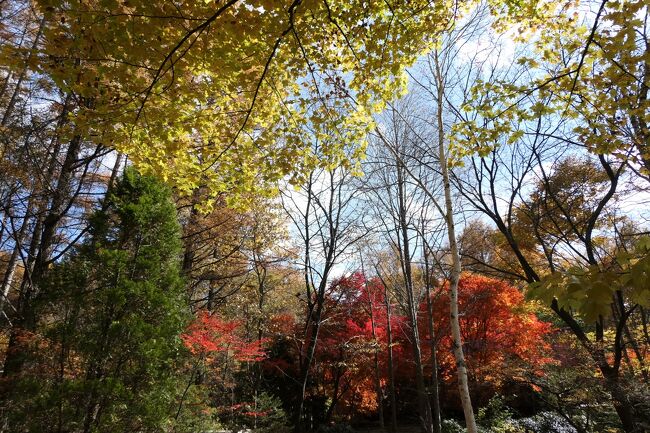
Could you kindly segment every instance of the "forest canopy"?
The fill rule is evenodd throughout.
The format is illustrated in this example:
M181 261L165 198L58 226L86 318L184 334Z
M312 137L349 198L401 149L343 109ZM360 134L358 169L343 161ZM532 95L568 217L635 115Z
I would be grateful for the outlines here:
M0 2L0 432L186 432L231 431L319 433L364 431L640 433L650 430L650 101L650 8L645 0L458 0L216 0L212 1L156 0L7 0Z

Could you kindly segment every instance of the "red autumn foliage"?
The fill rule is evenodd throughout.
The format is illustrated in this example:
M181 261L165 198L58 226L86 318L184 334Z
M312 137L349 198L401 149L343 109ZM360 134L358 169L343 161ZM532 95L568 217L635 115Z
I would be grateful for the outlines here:
M228 353L235 359L239 361L259 361L265 358L266 354L262 346L266 341L247 341L239 335L241 323L237 321L226 321L219 318L215 315L205 311L197 316L196 320L191 323L184 334L181 337L186 347L194 354L199 354Z
M311 373L313 384L307 393L313 397L324 396L333 407L323 416L328 417L335 408L338 416L371 415L378 407L375 385L375 351L377 351L380 382L384 388L388 380L387 343L387 315L384 296L384 287L378 279L367 280L360 272L334 281L330 287L319 336L319 340ZM520 290L502 281L471 274L463 274L459 288L459 302L462 313L461 325L468 365L472 381L486 394L496 392L504 379L515 380L526 370L536 371L547 361L545 335L550 332L550 324L540 321L528 308ZM439 287L438 296L433 299L434 319L440 376L449 397L455 393L455 363L453 358L449 328L449 307L446 287ZM398 392L402 387L407 394L413 386L413 366L412 353L405 329L407 322L404 316L399 315L398 306L392 305L391 326L393 333L393 353ZM423 361L429 369L430 348L425 300L420 309L420 329ZM297 369L290 367L297 365L296 353L285 352L283 357L270 360L273 365L283 364L284 375ZM294 331L295 336L301 335L302 328L298 323Z
M520 291L515 287L503 281L473 274L463 274L459 284L459 302L461 331L470 380L490 392L497 388L506 380L520 379L523 370L537 370L550 359L546 355L550 347L544 337L551 331L551 325L538 319L533 312L529 310ZM448 382L456 381L455 363L449 327L449 310L448 289L445 284L442 295L435 298L433 303L434 319L438 343L437 357L442 379ZM428 330L423 321L421 325L424 340L429 338ZM424 322L426 307L424 302L421 307L421 317Z
M331 403L336 406L337 414L349 416L361 414L368 415L376 411L378 406L375 384L375 365L374 356L377 351L381 382L385 383L387 374L387 314L385 306L384 287L378 279L367 280L361 273L357 272L334 281L331 285L316 353L318 370L313 373L319 374L323 390ZM405 322L405 318L398 315L391 315L391 325L394 333L399 332ZM396 358L404 357L402 346L394 346L393 351Z

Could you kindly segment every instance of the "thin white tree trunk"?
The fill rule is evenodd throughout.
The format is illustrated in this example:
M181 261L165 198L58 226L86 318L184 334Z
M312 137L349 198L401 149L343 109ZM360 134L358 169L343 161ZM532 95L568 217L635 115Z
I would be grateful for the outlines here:
M443 182L445 201L445 216L452 263L449 283L450 287L449 295L450 299L450 320L454 354L457 366L457 371L460 396L468 433L477 433L477 428L469 391L467 370L462 345L462 341L459 318L458 297L458 288L461 271L461 261L456 240L448 163L445 146L445 139L443 114L444 80L442 76L438 59L438 51L434 55L436 73L437 93L437 124L439 157Z
M32 211L31 206L31 200L28 206L28 210L23 220L21 227L15 237L15 244L12 253L8 262L6 268L0 291L1 295L0 302L0 312L4 311L5 302L8 302L10 289L14 280L15 274L18 264L20 252L27 228L29 224L30 212Z

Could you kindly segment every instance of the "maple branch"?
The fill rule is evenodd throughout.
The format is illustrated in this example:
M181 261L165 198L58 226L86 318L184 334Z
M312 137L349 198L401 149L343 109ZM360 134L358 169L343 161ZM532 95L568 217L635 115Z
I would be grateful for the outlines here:
M302 0L294 0L288 9L289 15L289 25L280 35L276 40L273 46L270 54L265 63L264 68L254 91L250 106L246 112L243 122L228 145L224 147L224 148L204 170L205 172L212 167L234 144L247 125L248 121L255 106L259 92L270 67L271 63L274 58L281 43L285 36L294 29L294 20L295 10L302 2Z
M584 64L585 59L591 44L593 43L598 24L603 11L606 4L608 0L603 0L598 11L593 24L591 31L577 67L575 71L576 75L573 81L568 100L570 100L573 94L582 68Z
M349 39L347 35L340 26L338 22L332 15L331 9L327 0L322 0L326 8L328 16L328 20L336 27L341 35L344 39L348 47L359 64L361 66L361 62Z
M173 67L172 56L187 42L190 37L196 33L201 34L205 29L228 9L240 0L229 0L211 16L203 22L186 33L165 57L155 73L151 83L145 91L143 100L137 112L133 127L138 123L145 105L154 87L159 81L162 76L170 69L165 67L169 61ZM185 49L183 56L187 51Z

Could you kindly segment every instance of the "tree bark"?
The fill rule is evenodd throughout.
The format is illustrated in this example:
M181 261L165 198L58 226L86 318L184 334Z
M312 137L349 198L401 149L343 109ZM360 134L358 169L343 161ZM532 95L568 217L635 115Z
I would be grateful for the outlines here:
M0 299L0 312L4 312L4 304L8 301L9 293L15 274L18 264L18 260L26 234L27 229L31 215L32 209L32 203L33 195L29 200L27 207L27 210L20 228L14 239L15 244L12 253L6 266L6 268L0 291L2 297Z
M40 21L38 30L30 49L28 57L25 63L25 66L19 74L18 79L11 97L0 121L0 126L6 126L10 118L23 82L27 73L28 67L39 43L46 21L44 15ZM7 83L9 79L7 76Z
M461 271L461 262L455 232L448 162L446 153L443 114L444 80L441 73L437 50L434 55L436 71L437 93L437 120L438 146L445 200L445 215L452 265L449 281L450 315L450 320L454 353L457 369L459 391L468 433L477 433L477 428L469 390L468 377L465 359L463 351L459 317L458 294L458 289Z
M19 334L23 331L31 331L35 328L37 319L33 306L33 299L46 272L49 261L49 255L55 236L56 230L68 207L66 201L72 200L69 196L69 191L75 168L75 163L81 148L81 136L75 136L71 141L66 153L66 157L61 167L57 185L52 195L50 208L42 223L42 231L39 224L36 225L39 230L34 232L31 247L36 247L35 239L39 241L35 251L29 251L35 255L31 272L27 269L21 288L17 311L17 320L12 330L7 349L3 372L3 377L9 377L17 374L22 370L25 354L19 343Z
M424 259L425 269L424 280L427 302L428 328L429 326L430 341L432 380L431 390L433 427L434 433L440 433L442 428L441 425L441 414L439 392L438 367L436 349L435 329L433 315L433 305L431 297L431 274L429 266L427 247L423 241Z
M416 379L416 387L418 399L418 407L420 420L423 430L427 433L433 433L431 410L424 380L417 315L417 302L415 298L410 251L407 220L407 215L405 202L406 197L402 163L397 157L397 173L399 230L401 237L401 244L402 265L404 276L404 288L406 293L410 336L412 340L413 358L414 356Z
M391 318L391 304L388 290L386 282L382 280L382 284L384 288L384 301L387 317L387 323L386 327L387 339L388 369L389 385L389 398L391 410L391 420L390 429L391 433L395 433L397 430L397 410L395 388L394 366L392 346L393 344Z

